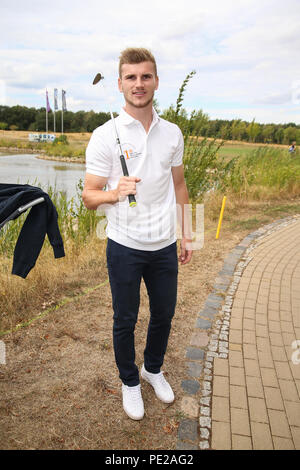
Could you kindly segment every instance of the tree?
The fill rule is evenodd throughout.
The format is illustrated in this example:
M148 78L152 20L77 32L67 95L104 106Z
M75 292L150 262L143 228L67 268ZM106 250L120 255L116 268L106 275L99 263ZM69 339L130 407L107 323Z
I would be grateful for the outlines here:
M284 137L284 129L281 127L280 127L275 131L274 138L275 142L279 144L282 144Z
M262 130L262 133L263 141L269 143L273 142L275 140L274 136L275 132L275 127L271 124L267 125L265 125Z
M255 142L258 135L259 135L260 131L260 127L258 123L255 123L255 117L252 122L247 126L246 131L249 136L251 142Z
M171 105L168 109L164 110L160 117L170 122L176 123L181 129L183 131L185 130L187 126L189 126L188 120L188 116L187 111L183 108L177 110L177 114L173 105Z
M190 124L190 132L201 136L201 132L205 125L207 125L209 121L209 116L206 114L200 109L199 111L193 110L190 116L189 122Z
M241 119L238 119L233 121L231 127L231 131L232 139L235 140L242 140L242 136L246 133L246 126L245 122L241 121Z
M297 128L295 127L290 126L285 129L284 130L284 138L283 142L288 145L289 144L294 141L296 141L297 137Z
M220 129L219 133L219 137L227 140L232 138L231 133L231 127L229 123L223 123Z
M156 98L154 98L153 101L153 106L155 110L157 113L158 114L160 114L159 104Z

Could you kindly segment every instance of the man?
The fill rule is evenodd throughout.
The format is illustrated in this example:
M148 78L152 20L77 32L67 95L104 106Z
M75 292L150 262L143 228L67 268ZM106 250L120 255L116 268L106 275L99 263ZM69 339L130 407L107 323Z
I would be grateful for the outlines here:
M293 144L289 147L289 150L288 148L289 153L294 153L296 150L296 141L295 141L291 143Z
M148 292L150 308L150 318L141 377L152 385L158 398L167 403L174 402L174 393L160 370L164 359L176 303L178 264L176 242L176 203L182 208L188 201L188 194L185 182L182 162L183 150L183 138L180 129L174 124L159 118L153 107L154 92L158 87L159 81L154 57L148 50L140 48L130 48L123 51L120 57L118 85L120 92L124 94L125 106L115 120L130 177L123 177L119 152L112 121L107 122L94 131L86 151L86 176L82 197L87 208L96 210L99 206L104 206L108 222L106 232L108 237L107 250L107 263L114 310L113 341L116 362L122 382L123 407L129 417L136 420L143 419L144 411L138 368L135 364L134 333L139 307L141 278L143 278ZM181 264L189 263L192 254L189 238L183 234L180 253ZM137 206L130 207L128 201L129 194L135 195Z

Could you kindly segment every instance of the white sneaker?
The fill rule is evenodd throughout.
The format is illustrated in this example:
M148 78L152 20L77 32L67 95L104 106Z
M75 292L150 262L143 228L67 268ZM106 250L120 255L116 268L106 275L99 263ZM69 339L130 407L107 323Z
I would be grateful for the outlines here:
M171 403L175 400L174 394L171 387L164 377L163 372L155 374L147 372L143 364L141 371L141 377L149 383L154 389L156 395L162 402L167 403Z
M134 420L141 420L144 415L144 406L142 397L141 392L141 385L133 386L127 386L124 384L122 384L123 406L124 410L129 417Z

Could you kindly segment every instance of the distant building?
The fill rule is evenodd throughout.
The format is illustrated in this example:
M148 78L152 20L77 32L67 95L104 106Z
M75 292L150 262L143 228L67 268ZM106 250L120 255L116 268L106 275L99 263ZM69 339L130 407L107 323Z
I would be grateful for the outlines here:
M55 134L39 133L32 133L28 135L28 140L32 142L52 142L54 141L56 137Z

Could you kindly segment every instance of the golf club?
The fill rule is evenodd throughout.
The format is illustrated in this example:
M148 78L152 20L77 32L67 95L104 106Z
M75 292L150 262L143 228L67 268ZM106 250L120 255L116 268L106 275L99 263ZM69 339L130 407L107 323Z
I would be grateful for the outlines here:
M128 170L125 159L123 153L119 137L116 126L114 117L110 107L109 105L109 110L113 124L115 132L117 144L118 144L120 152L120 158L123 174L125 176L129 176ZM135 197L133 194L129 194L128 196L130 208L136 206L136 202ZM95 85L99 82L104 79L104 77L101 73L97 73L93 81L93 85Z

